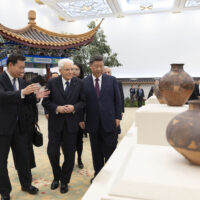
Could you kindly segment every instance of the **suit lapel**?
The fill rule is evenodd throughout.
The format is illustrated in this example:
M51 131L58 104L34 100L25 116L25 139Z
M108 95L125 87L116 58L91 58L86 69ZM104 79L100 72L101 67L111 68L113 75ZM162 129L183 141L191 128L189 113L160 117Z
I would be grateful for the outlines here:
M13 86L10 80L10 79L5 71L3 73L3 77L5 81L7 87L12 91L14 90Z
M67 98L71 95L74 90L74 89L76 86L77 81L76 78L72 78L70 83L70 87L68 92L66 96L64 97Z
M91 74L89 78L89 82L90 84L89 85L93 86L91 88L95 96L96 97L97 97L95 87L93 80L93 78Z
M16 79L18 80L19 86L19 90L24 88L24 86L23 82L20 78Z
M99 99L101 97L105 89L106 82L105 84L106 80L106 77L103 73L102 78L102 80L100 94Z
M57 80L57 86L60 92L63 96L65 99L65 94L63 86L62 77L63 76L59 76L59 78Z

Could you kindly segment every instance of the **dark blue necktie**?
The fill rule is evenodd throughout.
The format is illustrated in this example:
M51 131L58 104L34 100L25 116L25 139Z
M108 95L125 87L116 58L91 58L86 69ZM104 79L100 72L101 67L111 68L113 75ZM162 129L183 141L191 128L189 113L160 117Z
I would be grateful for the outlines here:
M65 94L66 96L69 90L69 81L65 81L67 82L65 83L66 85L65 90Z
M14 78L13 81L13 85L14 91L17 91L16 82L16 78Z

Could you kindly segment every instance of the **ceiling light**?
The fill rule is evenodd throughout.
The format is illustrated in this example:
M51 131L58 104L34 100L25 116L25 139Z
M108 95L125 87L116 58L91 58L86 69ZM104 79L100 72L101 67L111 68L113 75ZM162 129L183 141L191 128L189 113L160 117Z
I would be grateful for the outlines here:
M92 9L92 7L90 6L84 6L79 10L84 11L88 11Z
M118 0L120 4L122 11L126 13L137 13L137 12L153 10L155 11L160 10L168 10L172 8L173 8L174 4L174 0Z
M153 5L147 6L142 6L141 4L140 9L141 10L151 10L153 7Z
M106 0L71 0L66 2L66 0L60 0L57 2L57 6L59 6L62 10L65 13L71 17L99 17L104 15L108 15L112 13L112 11Z
M40 0L35 0L36 3L40 5L41 5L45 4Z
M64 18L60 16L58 16L58 19L61 21L65 21L65 18Z
M185 7L196 7L200 6L200 1L198 0L187 0L185 4Z

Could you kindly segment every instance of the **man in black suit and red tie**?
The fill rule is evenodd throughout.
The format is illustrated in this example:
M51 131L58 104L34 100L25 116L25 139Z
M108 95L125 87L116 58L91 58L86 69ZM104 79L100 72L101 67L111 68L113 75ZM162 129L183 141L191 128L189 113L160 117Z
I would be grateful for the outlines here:
M8 57L7 62L7 70L0 74L0 188L1 200L10 200L10 193L12 189L8 174L7 165L7 161L10 147L12 150L15 166L17 170L22 190L27 192L31 194L35 194L39 191L37 188L31 185L32 179L29 163L28 143L27 124L27 113L29 112L29 108L30 104L35 103L37 99L42 98L48 95L46 91L42 92L39 92L39 88L36 84L32 84L27 87L25 81L21 78L24 74L25 60L25 56L13 54ZM36 95L33 93L35 91Z
M115 77L103 74L104 66L104 61L102 56L93 56L90 61L90 68L93 74L83 79L84 92L86 99L86 106L85 110L86 116L86 122L81 122L80 124L83 129L86 128L90 135L90 139L92 154L94 170L95 170L94 177L97 175L116 148L118 135L116 130L120 123L122 112L121 99L117 81Z
M47 151L52 168L54 177L53 181L51 185L51 189L54 190L59 187L59 181L61 181L60 193L64 193L68 192L68 184L70 180L74 165L75 154L77 133L79 129L80 113L84 107L85 103L85 99L84 97L82 83L80 79L76 77L73 77L73 61L67 59L63 59L58 62L59 70L61 75L56 78L50 79L47 84L47 88L50 90L50 94L48 98L44 98L42 104L48 112L49 116L48 121L49 139ZM64 156L64 163L60 167L60 147L62 147L63 152Z

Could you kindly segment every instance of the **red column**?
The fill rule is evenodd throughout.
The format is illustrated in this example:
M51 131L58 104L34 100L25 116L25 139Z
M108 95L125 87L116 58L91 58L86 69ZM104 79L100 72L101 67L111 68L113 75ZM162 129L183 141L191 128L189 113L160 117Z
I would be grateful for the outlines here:
M48 81L50 77L51 72L50 69L50 64L46 64L46 80Z

